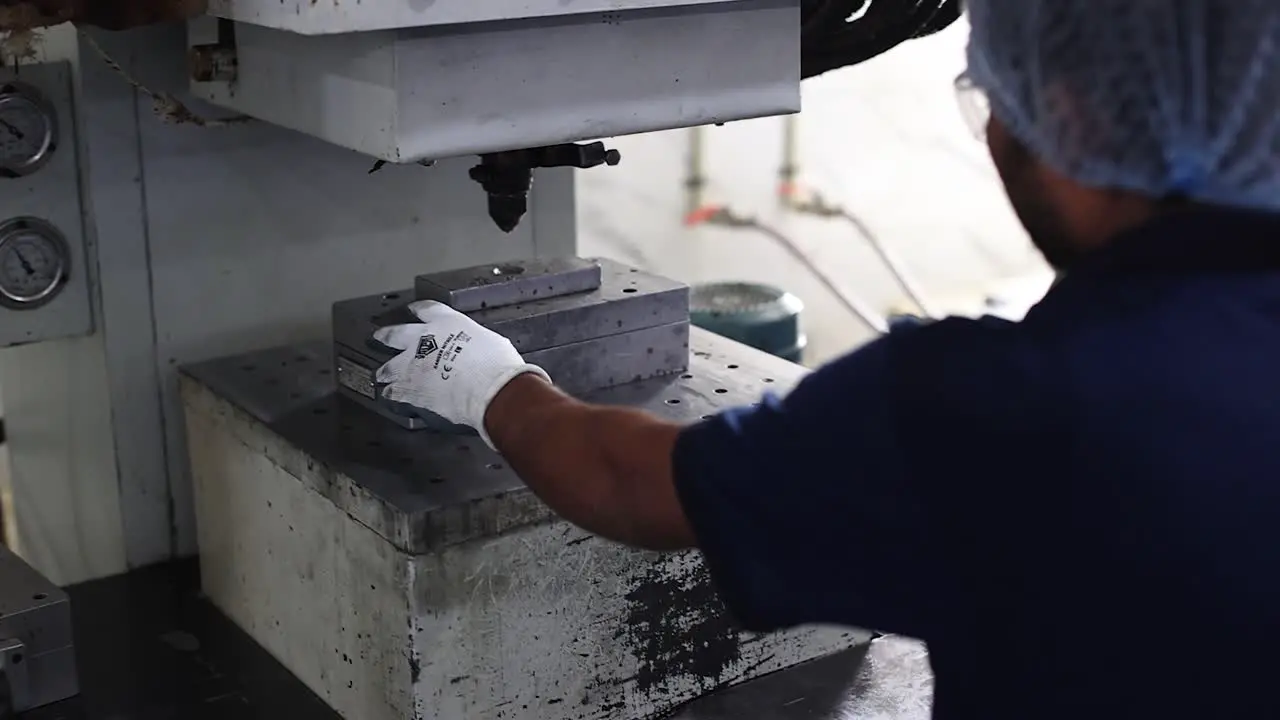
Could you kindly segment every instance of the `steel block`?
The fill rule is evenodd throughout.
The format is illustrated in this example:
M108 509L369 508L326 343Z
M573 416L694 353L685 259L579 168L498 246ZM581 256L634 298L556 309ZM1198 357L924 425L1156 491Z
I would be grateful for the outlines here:
M371 339L376 328L417 321L407 305L425 296L460 307L484 306L467 314L484 326L508 338L525 359L544 368L561 388L572 395L685 370L688 364L689 291L686 285L611 261L573 258L487 266L418 277L415 289L370 296L335 303L333 313L336 371L341 394L406 428L469 433L432 414L406 407L396 408L381 400L374 378L375 370L398 353ZM540 285L523 279L541 277Z
M79 693L74 652L69 598L61 589L51 583L6 548L0 545L0 687L0 693L13 711L20 712L66 699Z
M466 313L542 299L592 291L600 287L602 276L600 264L588 259L570 257L566 258L538 259L485 265L418 276L415 280L415 295L418 300L434 300Z

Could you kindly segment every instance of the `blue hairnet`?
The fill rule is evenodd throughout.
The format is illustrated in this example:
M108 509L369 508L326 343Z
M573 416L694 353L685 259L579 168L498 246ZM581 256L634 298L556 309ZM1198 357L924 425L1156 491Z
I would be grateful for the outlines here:
M970 80L988 95L994 116L1049 166L1086 185L1131 190L1157 197L1179 195L1214 204L1280 210L1280 0L967 0L971 32L968 56Z

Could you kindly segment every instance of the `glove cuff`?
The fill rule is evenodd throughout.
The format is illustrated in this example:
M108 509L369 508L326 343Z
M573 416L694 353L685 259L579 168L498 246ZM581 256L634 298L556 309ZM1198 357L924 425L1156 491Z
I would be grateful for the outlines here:
M497 377L483 398L476 420L473 426L487 446L497 451L485 427L485 421L488 408L498 393L517 377L526 374L535 374L550 384L554 384L548 373L540 367L529 363L525 363L511 368Z

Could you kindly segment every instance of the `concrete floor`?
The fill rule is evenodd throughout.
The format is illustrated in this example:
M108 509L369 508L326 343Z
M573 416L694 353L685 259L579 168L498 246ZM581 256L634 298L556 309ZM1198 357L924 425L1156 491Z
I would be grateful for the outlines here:
M984 146L971 134L958 109L952 82L962 69L967 27L959 24L938 35L903 45L878 59L805 82L799 126L800 182L860 217L903 262L934 304L949 312L976 313L989 293L1009 294L1014 306L1025 306L1047 287L1049 274L1009 210ZM610 256L692 282L734 278L775 284L797 294L807 303L806 324L810 340L809 365L825 361L872 337L866 326L853 317L797 263L768 238L749 231L683 226L686 198L683 184L690 132L674 131L619 139L614 144L624 155L620 166L579 172L579 229L584 253ZM778 173L783 147L783 119L769 118L708 129L706 136L706 201L756 216L790 236L851 294L882 311L910 305L863 238L846 222L797 215L784 209L778 199Z

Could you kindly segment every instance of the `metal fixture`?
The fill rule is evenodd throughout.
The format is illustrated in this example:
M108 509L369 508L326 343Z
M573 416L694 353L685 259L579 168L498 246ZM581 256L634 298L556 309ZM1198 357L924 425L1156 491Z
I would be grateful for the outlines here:
M0 223L0 305L15 310L27 310L39 307L49 302L65 287L71 269L71 255L69 246L64 236L55 226L41 219L30 217L18 217Z
M394 291L335 303L333 310L336 373L342 395L406 428L468 433L467 429L450 425L436 416L406 407L393 407L379 396L381 388L374 380L376 369L398 353L370 339L377 327L418 321L406 308L413 300L430 299L445 303L508 338L529 362L542 366L565 392L583 393L645 379L684 372L688 365L689 291L686 285L608 260L567 257L483 265L417 277L413 290ZM428 354L439 347L432 336L426 337Z
M20 82L8 82L0 86L0 177L15 178L33 174L46 165L57 149L59 138L59 127L57 114L51 102L36 87Z
M66 594L0 544L0 719L65 699L78 694L78 683L72 639L70 604Z
M191 79L196 82L219 82L234 83L238 75L238 58L235 40L235 23L221 18L217 25L217 42L193 45L188 52L188 68Z
M479 183L488 195L488 213L501 230L508 233L515 229L527 211L527 197L533 181L532 171L536 168L569 167L585 169L602 165L616 166L622 158L617 150L606 148L601 141L583 145L571 143L481 155L481 163L470 170L470 178Z

